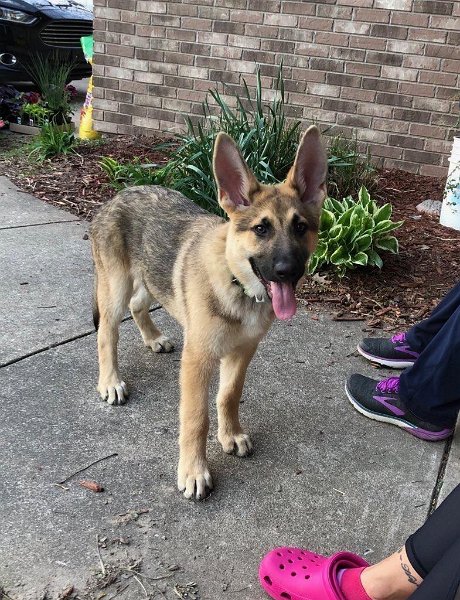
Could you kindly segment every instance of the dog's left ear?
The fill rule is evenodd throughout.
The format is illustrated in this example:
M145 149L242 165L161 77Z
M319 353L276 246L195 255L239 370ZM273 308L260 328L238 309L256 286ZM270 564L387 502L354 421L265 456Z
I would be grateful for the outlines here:
M257 190L259 185L255 177L244 160L234 140L227 134L220 132L217 136L214 147L213 165L213 169L218 189L219 203L228 215L236 210L249 205L251 202L251 193Z
M297 152L295 161L287 176L286 182L298 191L301 201L315 204L320 206L326 197L327 155L321 140L320 132L316 126L311 126L305 133L300 142Z

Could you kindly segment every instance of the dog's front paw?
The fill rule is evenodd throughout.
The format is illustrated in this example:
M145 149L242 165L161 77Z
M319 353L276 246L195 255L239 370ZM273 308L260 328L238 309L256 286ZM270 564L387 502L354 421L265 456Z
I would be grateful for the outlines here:
M179 491L183 492L186 499L195 499L199 500L204 499L213 488L212 478L207 466L206 460L180 460L178 468L178 478L177 482Z
M102 400L106 400L110 405L121 405L126 403L129 394L127 385L124 381L117 379L112 380L114 381L99 381L97 388L101 396Z
M174 349L174 345L172 341L167 337L163 335L155 339L147 342L146 341L146 345L152 349L156 353L171 353Z
M240 457L245 457L252 453L253 445L249 435L244 433L230 434L222 434L218 434L218 439L225 453L230 454L235 454Z

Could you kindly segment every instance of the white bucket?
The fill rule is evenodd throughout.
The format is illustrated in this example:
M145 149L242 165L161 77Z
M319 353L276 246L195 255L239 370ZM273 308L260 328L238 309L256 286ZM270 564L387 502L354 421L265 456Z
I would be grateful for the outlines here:
M451 155L449 159L449 168L440 217L440 224L460 231L460 137L455 136Z

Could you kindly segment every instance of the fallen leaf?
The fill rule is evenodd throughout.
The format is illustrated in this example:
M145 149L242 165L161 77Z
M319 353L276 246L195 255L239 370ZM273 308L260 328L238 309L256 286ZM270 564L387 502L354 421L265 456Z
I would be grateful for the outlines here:
M104 491L104 489L101 485L96 482L88 480L81 480L77 483L82 487L96 493L99 493Z

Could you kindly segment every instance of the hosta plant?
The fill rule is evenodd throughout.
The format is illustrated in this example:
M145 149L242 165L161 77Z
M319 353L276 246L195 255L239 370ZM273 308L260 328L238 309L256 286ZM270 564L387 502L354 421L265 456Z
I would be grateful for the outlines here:
M380 268L384 265L379 251L387 251L397 254L399 249L397 239L391 233L401 226L403 221L395 222L391 221L392 207L389 203L379 207L371 198L367 190L363 185L359 192L357 201L350 196L340 201L328 197L324 204L321 218L319 240L317 248L310 260L308 270L313 273L323 267L330 266L337 271L340 276L344 275L347 269L352 269L358 266L375 266Z

